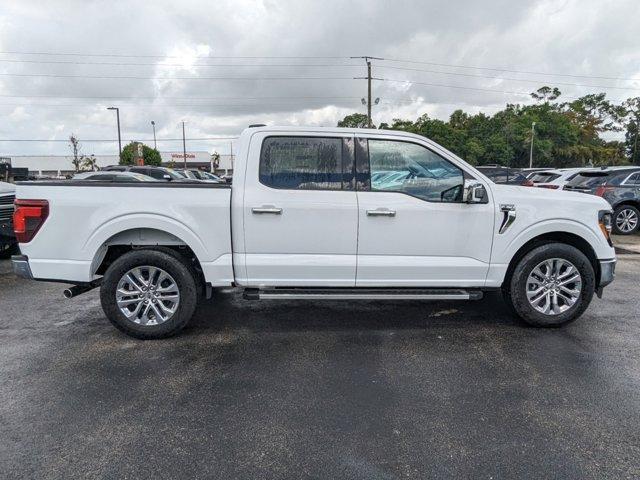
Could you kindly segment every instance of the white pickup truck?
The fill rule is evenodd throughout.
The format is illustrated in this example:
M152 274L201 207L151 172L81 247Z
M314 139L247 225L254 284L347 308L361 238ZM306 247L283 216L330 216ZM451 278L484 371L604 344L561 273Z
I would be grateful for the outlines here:
M13 257L14 271L22 277L75 284L64 292L69 298L100 285L102 306L107 317L119 330L139 338L160 338L176 333L191 319L199 298L211 293L211 288L235 286L243 288L246 299L376 299L475 300L489 290L501 290L513 310L530 325L557 326L574 320L586 310L594 295L613 280L616 259L611 240L611 207L601 198L584 194L496 184L449 151L423 137L398 131L361 129L257 127L246 129L241 135L232 186L206 183L65 181L18 184L14 223L22 255Z

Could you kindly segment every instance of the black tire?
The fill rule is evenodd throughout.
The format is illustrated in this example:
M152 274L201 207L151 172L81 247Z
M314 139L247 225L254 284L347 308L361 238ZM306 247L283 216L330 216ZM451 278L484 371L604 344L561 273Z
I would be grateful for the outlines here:
M559 327L567 324L575 320L582 315L591 302L595 289L595 273L592 265L588 258L578 249L570 245L559 243L549 243L535 248L528 252L517 264L510 279L503 289L503 296L505 300L520 318L530 325L538 327ZM557 258L571 262L579 272L582 283L580 295L573 305L566 311L552 315L541 313L530 304L526 293L528 277L535 267L545 260Z
M152 339L165 338L175 334L184 328L193 315L197 304L197 292L196 283L193 273L178 257L162 251L148 249L131 251L123 255L111 264L105 273L100 292L101 302L104 312L112 324L121 331L130 336L141 339ZM121 311L116 302L116 290L121 279L128 271L139 266L148 266L160 268L168 273L175 281L180 297L179 303L175 312L170 318L163 323L155 325L140 325L128 319Z
M629 235L634 234L638 232L640 228L640 210L634 206L630 205L621 205L615 208L613 218L613 233L620 235ZM625 212L629 212L635 215L636 223L634 227L630 230L624 231L619 228L618 223L618 217L624 214Z

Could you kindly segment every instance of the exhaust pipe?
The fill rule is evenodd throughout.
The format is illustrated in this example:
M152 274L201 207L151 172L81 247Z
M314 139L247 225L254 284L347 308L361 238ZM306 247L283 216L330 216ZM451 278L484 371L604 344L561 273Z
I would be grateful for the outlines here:
M75 285L68 288L63 291L64 297L68 299L75 297L92 290L100 285L101 279L99 281L95 281L88 284L82 285Z

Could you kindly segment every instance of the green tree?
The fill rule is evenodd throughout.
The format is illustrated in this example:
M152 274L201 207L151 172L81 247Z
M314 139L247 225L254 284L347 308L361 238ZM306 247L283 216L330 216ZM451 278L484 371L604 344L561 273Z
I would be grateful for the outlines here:
M162 162L161 156L159 152L155 149L143 144L143 158L145 165L160 166ZM119 163L122 165L134 165L134 154L135 142L131 142L124 147L121 154Z
M368 124L368 119L367 115L359 113L354 113L344 117L343 119L339 121L337 125L338 127L357 128L367 128Z

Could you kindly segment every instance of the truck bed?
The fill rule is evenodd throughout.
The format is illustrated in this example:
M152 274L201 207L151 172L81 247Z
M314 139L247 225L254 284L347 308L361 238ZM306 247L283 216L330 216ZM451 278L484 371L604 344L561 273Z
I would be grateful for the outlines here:
M152 245L156 242L183 246L192 250L199 260L206 280L213 285L230 285L233 280L230 216L231 186L221 184L174 182L160 182L120 183L89 181L56 181L52 182L22 182L17 184L16 198L48 200L49 204L48 217L32 241L21 245L21 252L28 257L33 277L37 279L53 279L75 283L89 282L97 278L96 272L110 245Z

